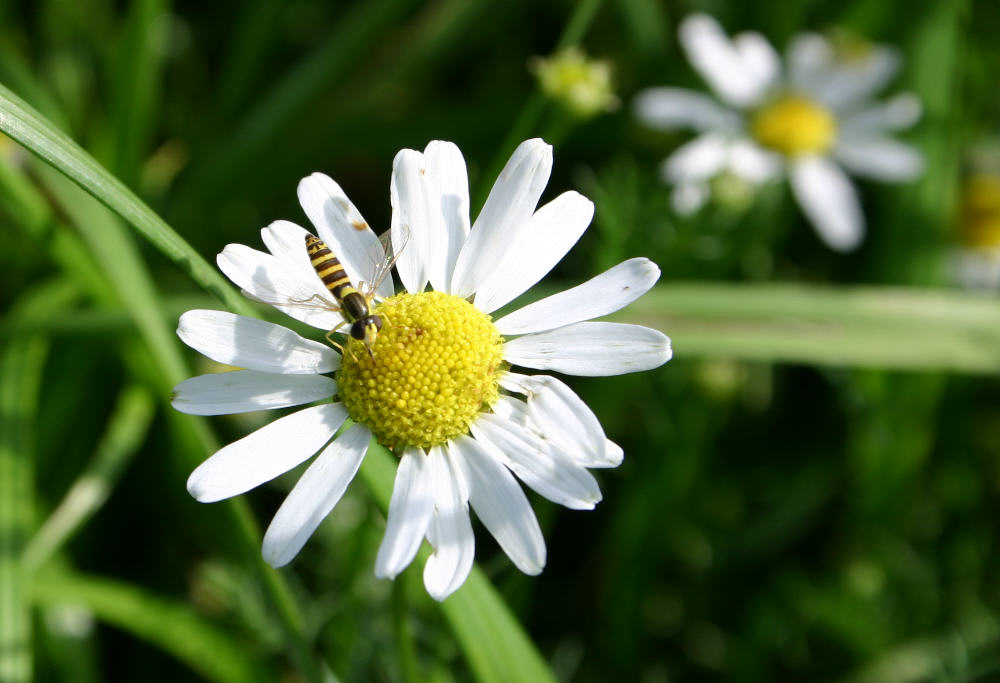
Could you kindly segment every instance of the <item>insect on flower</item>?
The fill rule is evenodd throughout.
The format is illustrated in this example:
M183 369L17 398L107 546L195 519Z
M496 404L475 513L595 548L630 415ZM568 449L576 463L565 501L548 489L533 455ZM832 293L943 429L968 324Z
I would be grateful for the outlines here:
M397 248L393 248L389 231L383 234L369 254L371 277L367 280L361 280L355 288L342 263L323 240L309 233L305 233L304 244L312 267L332 297L332 301L318 294L302 300L269 301L255 297L259 302L293 307L300 306L313 307L341 314L343 320L325 334L327 341L343 353L344 347L333 339L333 335L346 325L350 337L362 342L373 363L375 359L373 347L378 334L382 328L384 316L373 313L379 287L388 275L399 256L405 248L409 232L404 230Z

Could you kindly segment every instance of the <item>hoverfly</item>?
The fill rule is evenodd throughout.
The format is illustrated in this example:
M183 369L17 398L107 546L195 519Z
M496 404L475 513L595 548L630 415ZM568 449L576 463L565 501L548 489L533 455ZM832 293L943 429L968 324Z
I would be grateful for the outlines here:
M356 288L341 262L324 241L308 232L304 232L304 244L310 264L331 296L332 300L319 294L303 299L267 300L251 295L255 300L282 308L289 307L301 307L316 308L340 314L344 320L327 332L326 337L329 342L343 351L344 347L331 337L342 327L349 326L349 336L364 343L367 352L374 362L373 345L383 324L382 317L372 313L373 303L377 296L377 292L407 244L409 233L404 229L396 239L397 245L393 248L389 230L381 235L368 254L369 281L359 280Z

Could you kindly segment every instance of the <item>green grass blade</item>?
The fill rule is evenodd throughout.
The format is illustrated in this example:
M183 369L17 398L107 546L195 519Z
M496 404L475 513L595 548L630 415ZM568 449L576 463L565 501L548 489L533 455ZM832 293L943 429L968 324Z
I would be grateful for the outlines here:
M972 373L1000 373L1000 302L993 297L952 291L891 288L838 288L783 284L670 284L660 285L613 319L639 323L660 329L671 337L677 357L716 357L825 365L921 370L938 369Z
M32 581L32 598L40 606L81 605L91 610L99 620L122 629L175 657L207 680L219 683L241 683L274 679L248 655L248 649L225 632L206 621L185 604L160 597L135 586L104 578L61 573L42 573Z
M4 86L0 84L0 130L23 145L83 188L134 227L168 258L175 263L200 285L217 297L232 311L250 315L251 307L212 266L130 190L66 135L62 133L36 111Z
M522 681L543 683L556 680L546 662L490 582L479 568L474 566L464 585L441 604L441 608L476 679L484 683ZM361 473L382 511L387 510L392 491L396 466L393 456L373 442L362 465ZM430 553L425 543L416 562L424 563Z
M14 339L0 348L0 682L18 683L31 681L33 660L30 602L27 594L28 576L22 563L22 554L33 525L34 497L34 454L33 437L43 368L48 349L48 341L39 335ZM15 308L11 315L15 316L47 306L58 309L71 294L62 289L62 295L49 288L39 288Z
M149 391L139 385L132 385L123 390L113 411L106 432L97 446L93 459L31 540L24 552L23 561L27 569L35 570L68 541L77 530L83 526L104 503L114 488L121 474L144 441L154 414L155 403Z

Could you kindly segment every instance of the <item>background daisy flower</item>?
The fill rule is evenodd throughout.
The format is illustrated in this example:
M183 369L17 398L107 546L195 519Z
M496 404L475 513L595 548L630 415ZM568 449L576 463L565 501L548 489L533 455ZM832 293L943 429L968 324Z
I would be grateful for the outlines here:
M912 126L919 118L921 107L914 95L902 94L875 104L870 99L897 75L901 60L897 51L889 47L860 45L840 50L828 38L810 32L797 36L788 48L785 67L771 44L757 32L744 32L730 39L713 17L695 13L680 23L679 38L688 58L718 99L697 92L673 87L650 88L637 95L636 114L644 124L661 129L690 128L700 134L666 159L660 169L664 181L673 186L672 203L680 214L696 212L709 198L711 180L722 173L732 174L755 186L787 175L794 197L824 242L833 249L847 251L859 246L865 231L864 213L849 174L889 182L906 182L923 172L923 158L917 150L892 138L892 133Z
M656 368L672 356L668 338L643 326L589 321L621 309L647 291L660 276L657 266L645 258L630 259L578 286L523 307L493 321L490 315L529 289L561 259L591 223L594 204L576 192L567 192L536 210L552 166L551 147L538 139L522 142L503 169L475 223L470 225L468 185L464 159L455 144L434 141L422 152L403 150L395 158L391 182L392 242L399 251L396 267L404 289L397 296L388 277L373 295L385 323L375 343L373 360L351 339L342 357L329 347L274 324L219 311L190 310L181 317L178 333L185 343L214 360L247 369L192 378L177 386L172 404L179 410L204 415L293 406L335 398L278 419L218 451L192 473L187 489L199 501L210 502L238 495L278 476L318 453L278 510L264 537L263 554L276 567L290 562L340 498L361 464L373 435L401 456L384 536L376 561L376 575L393 578L411 562L425 537L435 549L424 569L424 582L430 595L441 601L464 583L475 557L470 506L521 572L537 574L545 564L545 546L536 517L515 477L546 498L573 509L591 509L602 497L590 468L617 467L623 450L607 439L595 415L571 389L554 376L512 373L510 365L587 376L611 375ZM268 253L232 243L218 257L219 268L247 294L325 332L343 321L338 311L309 303L330 296L305 253L305 229L283 220L261 230ZM306 214L354 283L364 282L371 253L384 260L378 238L335 181L315 173L299 183L299 197ZM342 431L349 417L356 423Z

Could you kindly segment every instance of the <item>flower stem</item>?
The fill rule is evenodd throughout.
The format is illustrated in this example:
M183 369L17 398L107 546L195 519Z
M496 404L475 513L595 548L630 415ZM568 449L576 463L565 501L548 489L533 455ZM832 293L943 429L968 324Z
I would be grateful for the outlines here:
M473 203L473 207L481 207L487 198L493 182L498 176L511 152L521 141L528 138L535 129L549 102L546 97L537 87L520 110L497 152L493 160L479 179ZM574 10L553 50L555 52L580 43L597 13L602 0L581 0L575 4Z
M407 581L401 576L392 582L392 608L394 627L394 632L402 676L405 683L419 683L422 679L419 672L412 630L408 616L406 593L407 589Z

